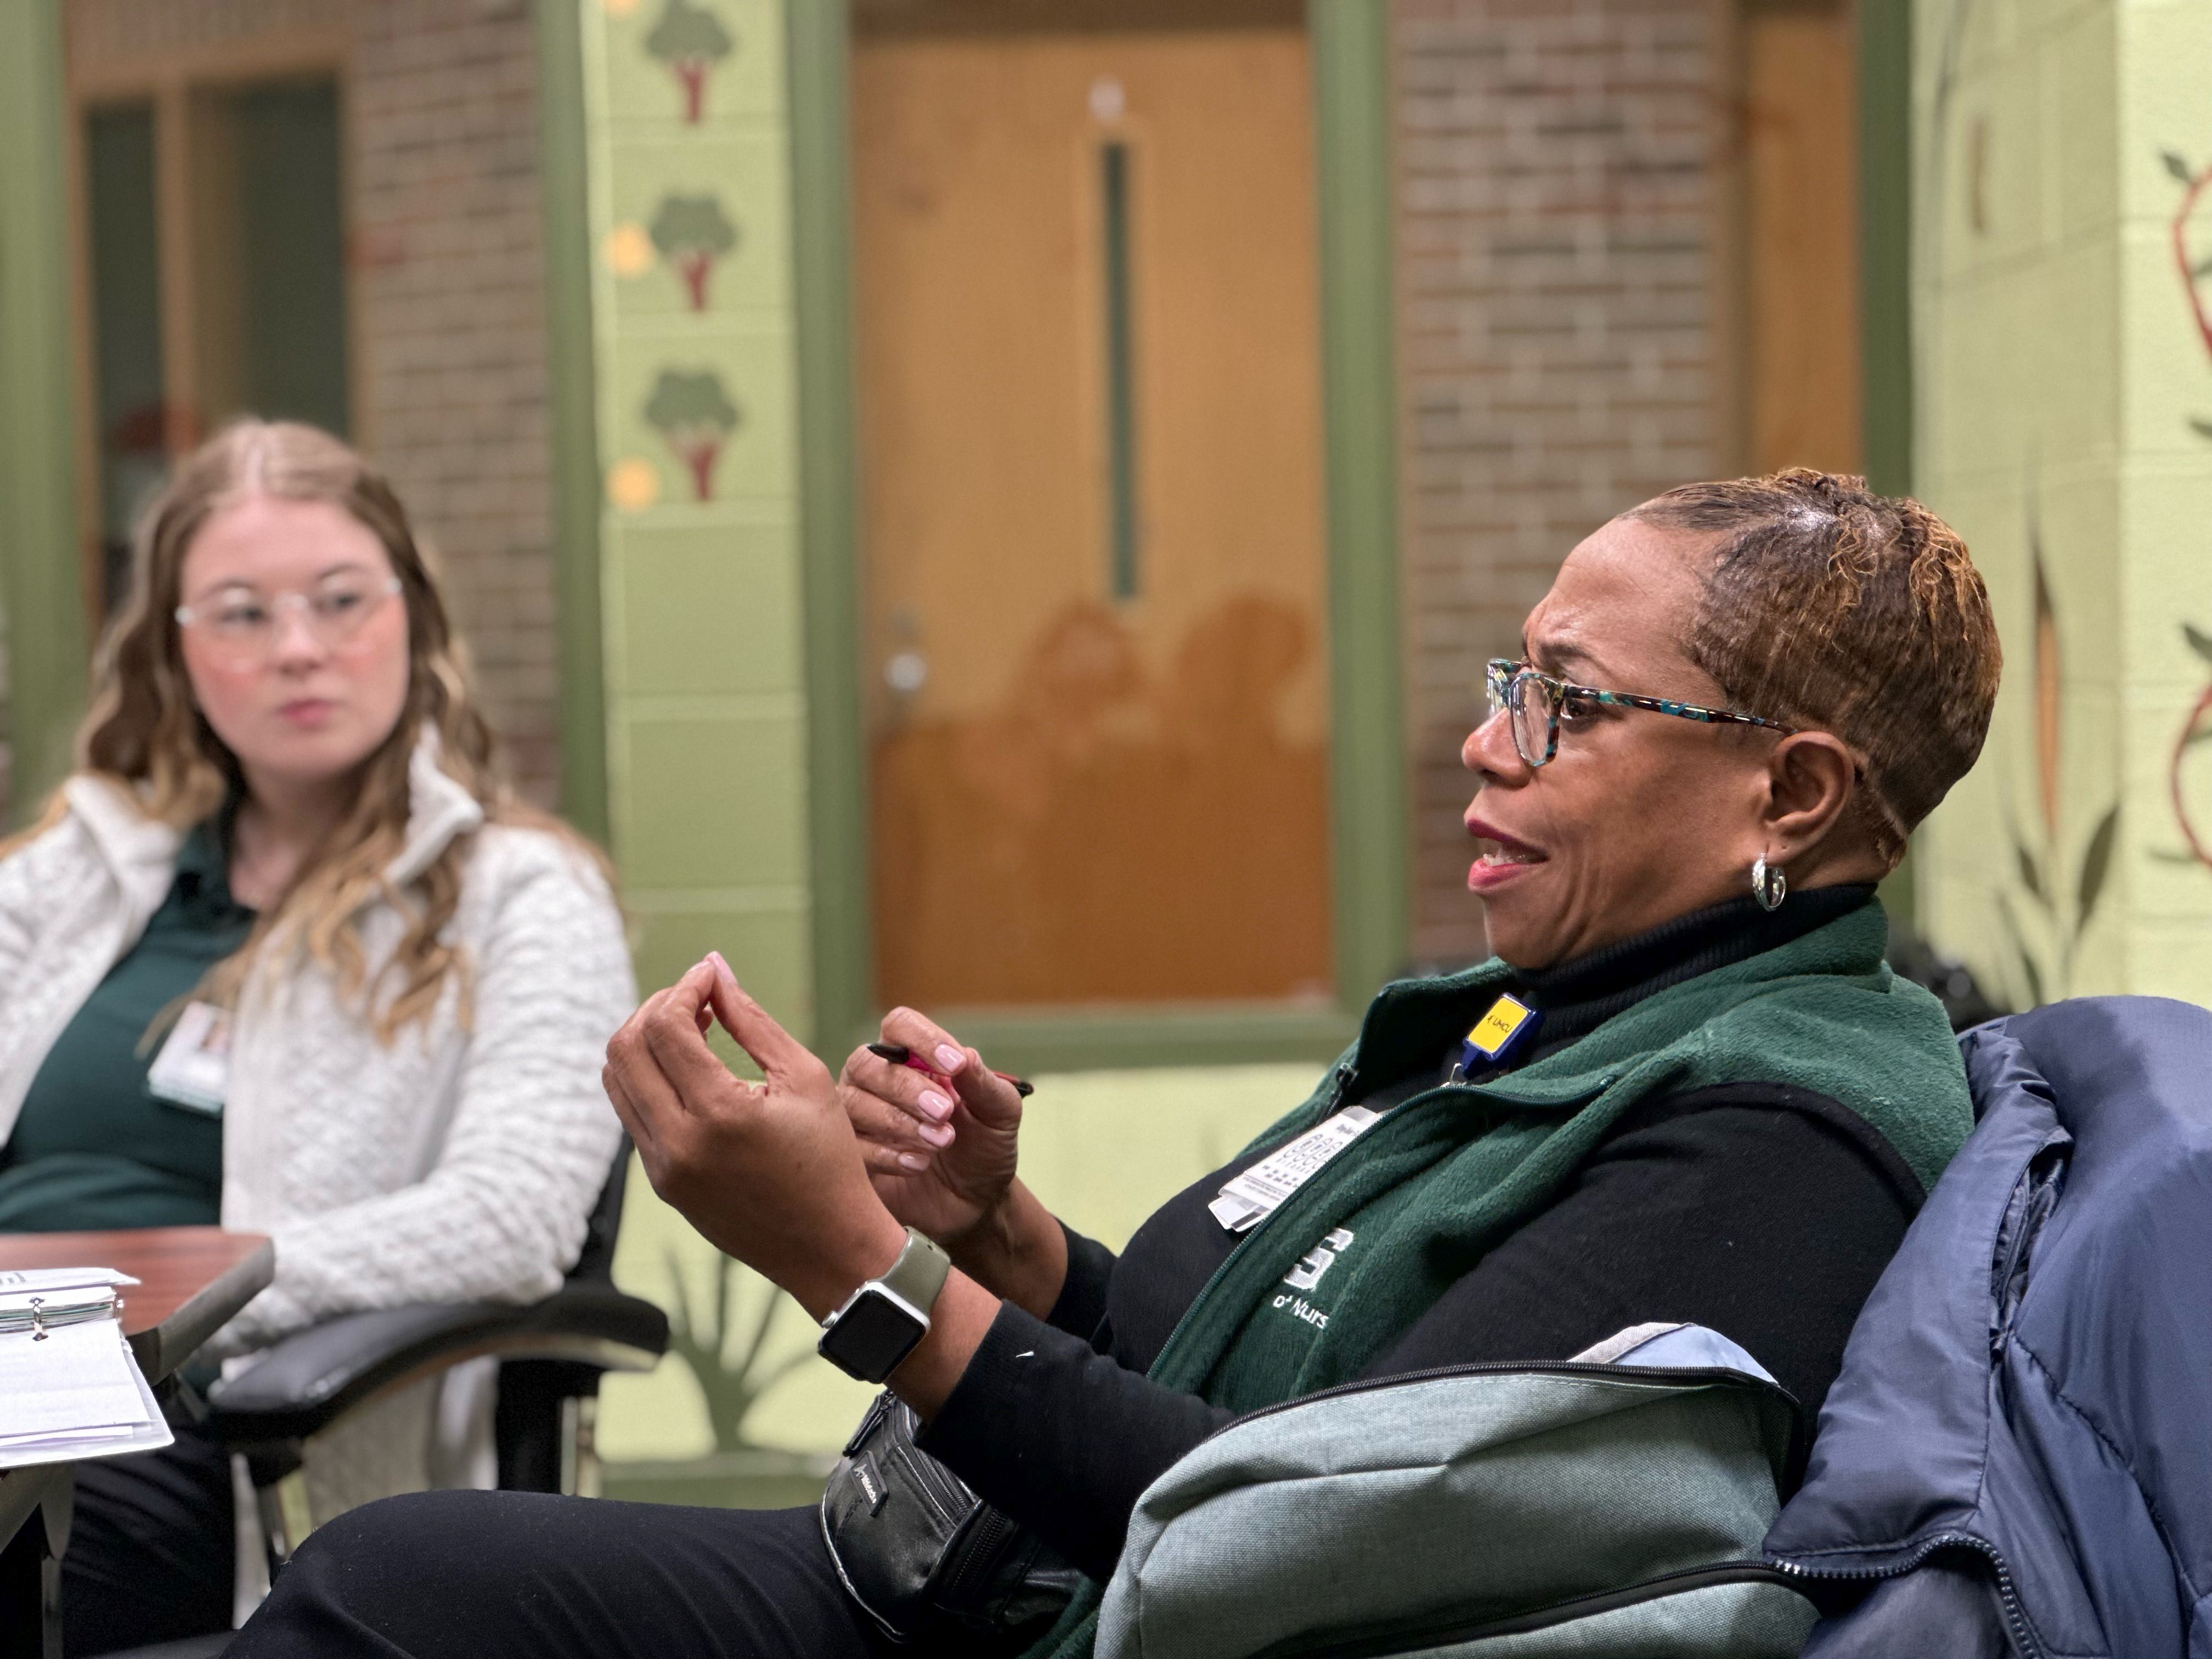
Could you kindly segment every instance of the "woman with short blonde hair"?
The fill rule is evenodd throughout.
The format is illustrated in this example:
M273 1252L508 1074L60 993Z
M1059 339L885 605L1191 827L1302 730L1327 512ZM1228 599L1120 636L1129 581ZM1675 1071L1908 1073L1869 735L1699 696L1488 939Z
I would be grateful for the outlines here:
M552 1291L574 1259L620 1136L597 1079L604 1045L635 1000L622 924L601 861L586 842L506 790L433 570L392 487L351 448L311 427L241 421L186 458L142 523L129 596L103 641L75 773L0 860L0 1231L212 1224L274 1236L276 1279L210 1346L234 1357L337 1314L422 1302L532 1299ZM231 1613L232 1520L228 1459L183 1423L169 1450L87 1467L68 1559L72 1653L222 1629ZM322 1512L424 1483L431 1401L421 1389L376 1412L308 1475Z

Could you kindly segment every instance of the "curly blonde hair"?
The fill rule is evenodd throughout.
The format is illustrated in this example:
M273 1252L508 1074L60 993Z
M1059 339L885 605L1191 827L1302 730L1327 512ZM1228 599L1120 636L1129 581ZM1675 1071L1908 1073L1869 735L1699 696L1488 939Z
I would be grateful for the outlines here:
M76 769L119 787L147 816L182 830L206 818L246 786L240 763L198 708L183 659L177 611L185 558L197 533L220 508L253 495L335 505L374 534L387 553L406 608L410 674L402 711L392 731L359 768L350 806L258 918L244 946L211 970L198 995L232 1006L257 967L304 957L332 972L343 997L360 997L382 1042L431 1012L453 979L467 1019L470 964L442 936L457 909L472 836L458 836L400 892L385 873L404 848L410 807L409 765L424 731L436 734L438 765L477 799L490 821L528 823L587 846L553 818L514 799L495 765L494 736L474 702L463 647L453 630L430 560L392 487L356 450L307 424L245 419L228 425L186 458L139 522L128 593L104 635L95 660L91 705L76 738ZM381 898L406 919L398 945L371 976L358 923L365 906ZM58 823L68 809L58 793L23 841Z

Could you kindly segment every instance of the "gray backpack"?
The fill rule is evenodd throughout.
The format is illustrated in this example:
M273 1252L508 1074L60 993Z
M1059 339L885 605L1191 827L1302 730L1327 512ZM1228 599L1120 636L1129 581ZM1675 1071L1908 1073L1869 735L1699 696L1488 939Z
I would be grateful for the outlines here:
M1467 1656L1468 1659L1787 1659L1799 1651L1814 1611L1760 1555L1760 1544L1802 1459L1797 1406L1741 1347L1701 1326L1634 1327L1567 1363L1451 1368L1337 1388L1241 1419L1182 1459L1141 1496L1098 1620L1097 1659L1366 1659L1366 1656Z

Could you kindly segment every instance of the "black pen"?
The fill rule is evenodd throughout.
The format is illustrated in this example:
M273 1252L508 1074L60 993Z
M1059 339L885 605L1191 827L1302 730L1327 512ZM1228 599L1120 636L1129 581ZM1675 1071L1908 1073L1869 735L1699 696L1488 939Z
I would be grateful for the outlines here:
M908 1046L879 1042L871 1042L866 1045L869 1052L889 1062L918 1070L940 1082L950 1083L949 1078L914 1056ZM1012 1085L1021 1097L1027 1098L1034 1093L1033 1085L1028 1081L1005 1073L994 1071L992 1074Z

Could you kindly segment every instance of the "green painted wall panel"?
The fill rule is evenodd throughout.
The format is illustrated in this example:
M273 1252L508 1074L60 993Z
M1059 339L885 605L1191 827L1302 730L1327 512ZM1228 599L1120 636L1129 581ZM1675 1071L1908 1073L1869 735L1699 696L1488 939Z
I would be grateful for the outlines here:
M753 717L707 715L629 719L624 733L628 810L622 844L622 869L641 893L654 889L804 883L807 875L802 820L791 805L804 798L804 730L790 699L777 697Z
M609 210L611 223L600 251L612 273L617 313L625 324L632 319L696 314L690 287L667 258L669 250L680 249L691 257L706 254L703 295L717 308L776 310L790 302L790 252L785 199L786 146L780 131L714 128L693 136L620 138L610 146ZM728 234L726 246L714 224L717 217Z
M620 617L609 617L625 690L633 696L740 695L788 690L800 683L802 670L794 532L784 524L750 524L712 526L624 524L614 530L609 556L622 608Z
M757 904L739 908L701 908L662 913L636 914L637 969L641 983L664 985L674 981L711 951L720 950L751 994L778 1019L804 1025L811 1017L806 911L802 895L788 890L729 896L758 899Z
M848 171L848 19L845 0L790 0L787 66L789 85L801 541L809 728L811 844L815 874L813 957L818 1038L837 1043L866 1033L874 1012L868 784L862 738L857 464L854 454L855 399Z
M625 327L602 348L603 445L610 469L610 491L619 512L629 504L625 481L614 476L641 465L652 468L654 486L638 510L656 515L647 522L731 522L731 508L749 500L783 502L790 499L793 462L789 335L758 330L748 319L742 325L699 326L690 318L647 331ZM656 402L673 382L708 375L725 399L731 425L721 430L684 405L685 426L665 425L667 405ZM705 499L687 457L711 447L711 461L704 474Z
M705 12L717 23L728 50L709 59L700 105L700 125L709 127L775 119L783 109L781 6L779 0L618 0L604 6L581 0L605 31L605 53L603 85L605 118L611 128L626 132L674 130L684 125L685 93L667 58L655 54L654 36L674 14Z
M597 424L597 378L592 321L592 264L583 26L575 0L535 0L540 161L546 249L545 271L556 599L558 620L561 810L571 824L605 844L610 835L602 605L600 467Z
M1310 0L1307 14L1314 60L1328 532L1332 718L1331 786L1336 988L1340 1006L1356 1013L1383 982L1407 969L1411 920L1410 769L1403 731L1404 664L1398 594L1396 318L1390 10L1384 0Z

